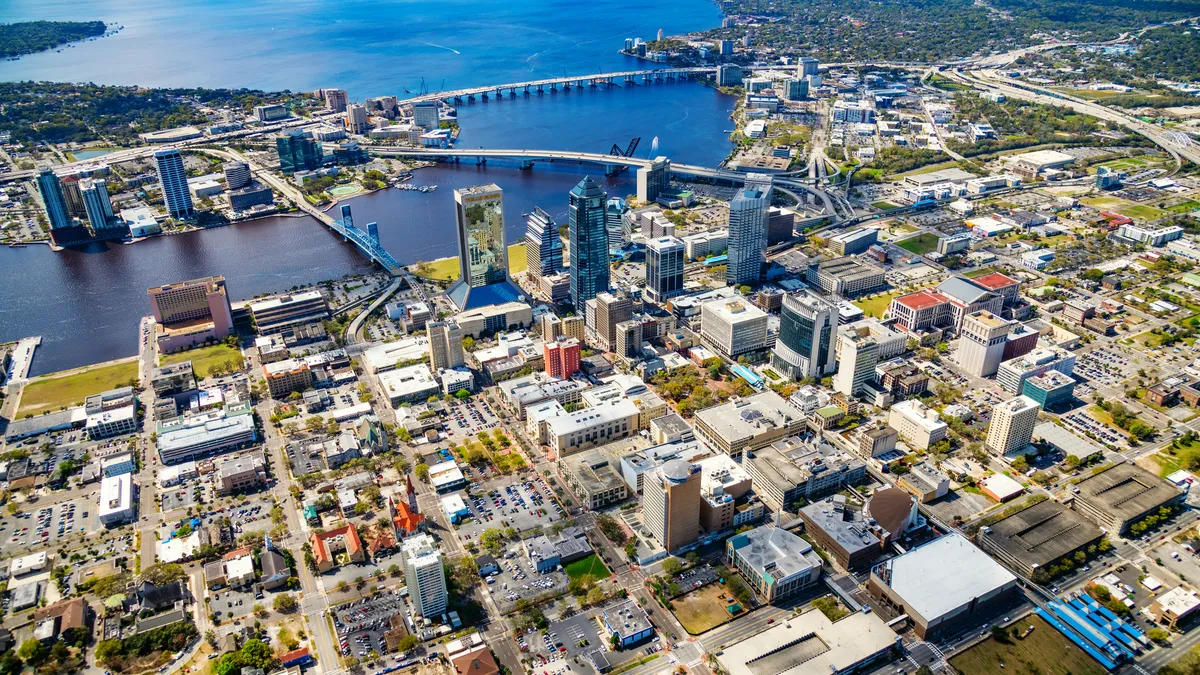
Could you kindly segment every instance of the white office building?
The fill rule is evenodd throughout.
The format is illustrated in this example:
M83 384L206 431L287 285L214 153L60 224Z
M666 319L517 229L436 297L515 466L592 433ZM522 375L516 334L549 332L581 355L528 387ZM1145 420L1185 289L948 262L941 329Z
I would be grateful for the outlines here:
M98 502L98 516L101 523L106 527L112 527L134 521L135 517L132 474L125 473L102 478Z
M1034 428L1037 424L1040 407L1037 402L1026 396L1019 396L1013 399L999 403L994 406L985 446L999 454L1006 455L1023 449L1029 445L1032 438Z
M851 332L839 334L840 346L838 361L838 370L834 378L833 387L835 391L851 397L858 395L862 390L864 385L870 382L873 378L878 359L879 348L874 339Z
M987 311L982 311L966 316L963 321L957 356L959 365L967 372L977 377L987 377L996 373L1000 365L1011 327L1011 323Z
M447 610L447 589L441 553L432 537L426 533L405 538L402 549L404 559L405 579L415 613L424 618L436 618Z
M766 349L768 333L768 317L766 313L743 298L736 297L716 300L703 304L701 310L701 337L704 344L727 358L735 359L740 355Z
M949 426L941 420L937 411L930 409L916 399L909 399L893 405L890 410L888 423L913 448L926 449L946 438Z

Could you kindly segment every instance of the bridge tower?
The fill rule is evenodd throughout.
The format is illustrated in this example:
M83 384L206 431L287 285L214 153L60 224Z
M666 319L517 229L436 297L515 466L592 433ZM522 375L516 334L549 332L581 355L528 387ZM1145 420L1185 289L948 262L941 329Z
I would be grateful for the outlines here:
M369 222L367 225L367 232L369 239L373 241L377 245L379 244L378 227L378 222Z

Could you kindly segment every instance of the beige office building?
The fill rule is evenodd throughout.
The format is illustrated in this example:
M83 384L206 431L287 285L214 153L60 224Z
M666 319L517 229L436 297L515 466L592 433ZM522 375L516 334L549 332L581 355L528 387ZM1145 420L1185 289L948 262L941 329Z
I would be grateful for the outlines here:
M583 315L578 315L562 318L552 313L546 313L541 317L542 327L542 337L544 341L550 342L561 336L566 336L579 340L582 344L585 340L585 321Z
M632 318L633 310L632 300L628 296L606 292L596 294L596 302L594 330L602 348L607 351L611 351L615 347L617 338L617 325Z
M426 327L429 340L431 364L432 370L436 372L446 369L451 369L461 367L465 365L462 342L464 333L456 322L429 322Z
M1024 448L1030 444L1034 428L1037 424L1040 407L1037 402L1025 396L1020 396L997 404L993 407L991 420L985 445L991 450L1005 455Z
M701 337L704 344L727 358L735 359L740 355L767 349L768 331L768 315L759 308L740 298L730 298L711 301L701 306Z
M996 374L1001 363L1011 323L985 310L968 315L963 320L957 358L959 365L967 372L977 377L988 377Z
M701 487L703 471L701 467L682 460L672 460L661 466L647 472L643 479L643 493L641 501L645 526L669 553L696 542L700 534Z

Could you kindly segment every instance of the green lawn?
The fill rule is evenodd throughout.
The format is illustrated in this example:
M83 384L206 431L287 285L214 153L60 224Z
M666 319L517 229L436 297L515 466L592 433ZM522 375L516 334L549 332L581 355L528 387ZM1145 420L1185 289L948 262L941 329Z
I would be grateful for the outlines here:
M52 374L25 385L21 398L17 416L34 415L82 404L87 396L95 394L129 384L138 377L138 361L128 361L120 363L90 368L74 374L58 377Z
M1092 196L1079 199L1079 202L1099 209L1110 210L1114 208L1134 206L1133 202L1116 197L1106 196Z
M597 554L593 553L585 557L568 564L564 569L570 579L574 580L589 575L596 581L610 577L611 573Z
M939 237L930 233L922 233L919 235L902 241L896 242L898 246L915 254L920 255L933 251L937 248L937 244Z
M903 294L900 290L882 294L872 297L868 297L854 301L853 304L863 310L866 316L880 318L890 305L892 299Z
M871 204L874 207L886 211L895 209L900 208L900 206L888 201L879 201Z
M1027 626L1034 625L1034 630L1023 638L1010 636L1005 643L997 642L994 638L990 638L950 659L950 664L962 675L1105 675L1107 670L1040 617L1030 615L1013 623L1024 634Z
M1168 446L1153 457L1160 468L1160 475L1164 477L1179 470L1194 466L1200 465L1200 442L1196 442L1176 448L1174 443Z
M1171 215L1168 211L1163 210L1153 206L1145 205L1137 205L1118 209L1118 212L1132 218L1144 220L1156 220Z
M244 362L241 352L238 348L221 343L215 345L199 347L194 349L169 354L165 354L160 357L160 365L167 365L187 361L191 361L193 365L193 370L198 377L206 377L213 366L218 365L223 366L226 361L231 361L236 364Z
M1167 208L1166 211L1176 214L1186 213L1200 208L1200 202L1189 200Z
M457 257L451 257L417 264L427 266L422 269L415 266L411 268L415 274L427 279L451 281L459 278L459 262ZM509 270L511 276L527 270L527 264L524 249L524 242L508 246Z

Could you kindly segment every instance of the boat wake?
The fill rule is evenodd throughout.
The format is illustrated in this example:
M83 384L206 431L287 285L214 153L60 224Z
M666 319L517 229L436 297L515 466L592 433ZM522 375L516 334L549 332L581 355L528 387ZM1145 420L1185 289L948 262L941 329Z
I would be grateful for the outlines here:
M422 44L433 47L446 50L452 52L457 55L461 55L461 52L455 49L441 45L429 42L423 41L418 41Z

